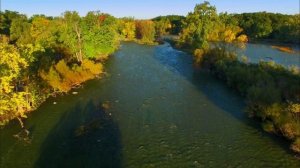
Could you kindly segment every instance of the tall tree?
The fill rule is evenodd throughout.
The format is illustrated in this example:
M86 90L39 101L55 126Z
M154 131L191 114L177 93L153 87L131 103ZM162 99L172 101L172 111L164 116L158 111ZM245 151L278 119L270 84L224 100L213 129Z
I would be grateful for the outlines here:
M203 48L207 49L209 45L208 44L208 39L210 34L214 31L214 27L219 23L219 19L217 14L216 9L213 5L212 7L209 2L205 1L205 2L201 4L197 4L194 9L194 12L189 13L183 23L183 29L181 33L180 34L180 40L181 44L186 44L190 47L197 48Z
M98 12L89 12L83 19L82 23L83 45L83 50L86 58L90 58L101 59L114 52L117 48L118 44L117 27L117 23L115 18L107 14L105 14Z
M73 11L73 12L68 11L66 12L65 12L61 21L62 21L62 25L61 32L60 41L68 47L72 53L73 54L74 54L78 62L82 62L83 58L83 49L82 30L80 25L81 21L81 19L78 13Z
M136 36L136 26L135 22L133 18L123 18L119 20L119 32L122 38L124 38L126 40L134 40Z
M149 20L138 20L140 21L136 21L136 25L137 37L139 39L144 43L153 43L155 39L155 26L153 21Z
M13 20L19 18L24 18L27 16L18 13L18 12L6 10L3 12L0 11L0 34L10 35L10 28Z
M155 24L156 34L158 37L168 34L172 27L171 22L170 23L169 19L165 18L158 21L155 21Z
M11 24L10 31L10 40L14 42L18 42L16 43L20 45L23 44L27 44L31 43L32 39L30 35L30 31L31 25L28 21L26 17L24 17L14 18Z
M1 78L0 83L0 125L4 124L10 119L14 117L26 117L25 114L26 110L30 108L26 97L28 93L19 88L19 79L23 70L27 67L27 63L25 59L21 57L16 47L5 42L0 42L0 53L1 57L0 62L0 74Z

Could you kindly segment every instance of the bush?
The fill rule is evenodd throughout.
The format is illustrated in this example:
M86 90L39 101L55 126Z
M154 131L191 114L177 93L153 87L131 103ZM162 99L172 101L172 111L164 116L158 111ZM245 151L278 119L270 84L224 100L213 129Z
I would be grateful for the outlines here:
M136 36L141 42L146 44L150 44L154 43L155 39L155 25L153 21L149 20L139 20L141 21L136 21Z
M63 59L55 65L50 68L49 72L42 71L40 74L41 77L48 82L49 85L56 91L62 92L66 92L70 91L73 87L78 85L88 80L92 79L96 76L101 74L103 71L103 67L101 63L96 63L90 60L83 60L81 66L74 64L72 66L68 66Z
M202 49L196 49L194 52L194 60L196 64L200 64L203 60L204 50Z
M292 143L291 148L292 150L297 152L300 153L300 137L299 137Z

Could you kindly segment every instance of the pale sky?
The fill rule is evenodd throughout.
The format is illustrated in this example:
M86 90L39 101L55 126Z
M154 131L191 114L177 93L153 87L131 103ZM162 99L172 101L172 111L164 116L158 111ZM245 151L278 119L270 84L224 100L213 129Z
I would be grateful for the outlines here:
M58 16L66 10L77 11L82 15L84 15L89 11L94 11L99 10L117 17L132 16L139 19L152 18L161 15L169 15L171 14L184 15L193 10L195 4L204 2L202 0L1 0L1 11L8 10L18 11L29 16L33 14L43 14L51 16ZM288 14L295 14L299 13L299 0L209 0L209 2L217 7L218 12L238 13L249 12L256 12L263 11Z

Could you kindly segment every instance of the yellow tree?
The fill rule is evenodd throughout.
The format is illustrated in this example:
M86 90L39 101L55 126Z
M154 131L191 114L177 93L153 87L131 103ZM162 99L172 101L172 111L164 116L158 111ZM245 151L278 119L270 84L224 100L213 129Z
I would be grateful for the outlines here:
M37 43L43 46L48 47L56 45L57 41L58 27L58 22L53 20L53 21L48 19L44 17L35 17L32 21L30 31L31 36L35 43Z
M134 19L130 18L123 18L125 19L121 19L119 23L120 29L120 33L123 38L127 40L134 40L135 38L136 27Z
M160 20L155 22L155 27L157 36L160 37L169 33L167 32L172 28L171 21L170 23L169 19L162 19Z
M155 26L153 21L149 20L138 20L140 21L136 21L136 28L137 38L141 40L141 42L146 43L150 43L150 44L154 42L155 40Z
M18 78L20 77L21 73L28 65L25 59L21 57L16 47L5 42L0 42L0 53L1 57L0 62L0 126L17 116L22 126L21 117L26 117L24 113L30 109L29 104L27 100L27 92L23 91L22 90L19 85Z

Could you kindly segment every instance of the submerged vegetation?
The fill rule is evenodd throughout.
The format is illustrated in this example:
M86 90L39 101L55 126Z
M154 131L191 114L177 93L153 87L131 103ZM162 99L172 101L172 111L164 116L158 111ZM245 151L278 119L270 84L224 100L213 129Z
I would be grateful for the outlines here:
M252 64L247 62L247 58L241 61L238 60L235 52L237 48L243 48L248 38L244 33L249 33L237 25L230 15L224 14L217 14L215 7L206 2L195 6L194 12L189 13L184 22L183 29L180 35L177 46L194 51L194 56L195 64L207 69L220 79L226 82L228 86L234 89L246 98L247 106L247 112L249 116L258 118L262 121L264 130L284 136L292 141L291 149L296 152L300 152L300 86L300 76L299 71L292 69L288 69L273 62L262 62L258 64ZM258 32L251 32L255 34L261 34ZM251 38L254 34L249 34ZM265 25L260 27L264 29Z

